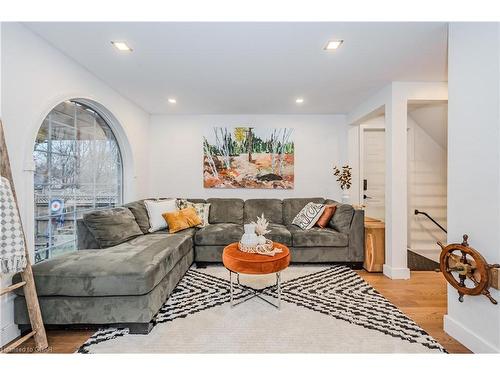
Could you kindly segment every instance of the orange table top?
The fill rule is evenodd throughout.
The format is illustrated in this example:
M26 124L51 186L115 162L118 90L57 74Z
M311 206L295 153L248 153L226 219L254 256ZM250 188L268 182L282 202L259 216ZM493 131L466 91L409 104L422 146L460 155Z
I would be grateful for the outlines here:
M279 272L288 267L290 260L290 253L288 247L280 243L275 242L273 246L282 249L282 253L278 253L273 256L269 256L260 254L243 252L238 249L238 243L236 242L229 245L224 248L222 258L224 266L231 271L246 274L266 274Z

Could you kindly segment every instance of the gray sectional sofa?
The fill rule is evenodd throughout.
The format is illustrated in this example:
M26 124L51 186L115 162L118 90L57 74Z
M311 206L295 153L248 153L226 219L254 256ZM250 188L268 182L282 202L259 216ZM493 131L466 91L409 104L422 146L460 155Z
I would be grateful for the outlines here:
M223 247L230 243L238 241L243 233L243 224L253 221L263 213L270 223L268 238L286 245L290 248L292 263L344 263L356 268L362 265L364 253L364 212L351 206L320 198L264 199L230 199L212 198L205 201L210 203L209 225L199 229L192 228L173 234L162 231L148 233L148 219L143 200L125 205L133 214L137 223L144 234L112 247L103 248L82 220L78 221L78 250L34 265L33 270L44 321L47 326L92 326L101 325L128 326L132 333L147 333L152 327L152 319L194 261L199 267L209 263L220 263ZM328 228L303 230L291 223L294 217L308 202L336 204L337 208ZM15 300L15 321L22 329L28 329L29 319L22 291L18 289L18 295ZM15 274L13 282L19 282L20 276ZM194 203L206 200L189 199Z

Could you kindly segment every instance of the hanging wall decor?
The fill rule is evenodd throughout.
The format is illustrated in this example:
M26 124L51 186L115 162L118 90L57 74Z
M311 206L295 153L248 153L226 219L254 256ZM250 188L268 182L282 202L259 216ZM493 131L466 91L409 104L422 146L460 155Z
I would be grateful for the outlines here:
M203 138L203 179L205 188L241 188L264 189L294 189L294 153L293 128L275 128L231 127L215 127L207 130Z

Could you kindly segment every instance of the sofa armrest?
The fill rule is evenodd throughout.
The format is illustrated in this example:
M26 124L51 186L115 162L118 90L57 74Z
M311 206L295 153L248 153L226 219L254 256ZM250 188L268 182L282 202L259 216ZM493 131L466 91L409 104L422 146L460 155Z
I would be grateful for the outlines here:
M98 242L85 224L82 219L77 219L77 250L94 249L100 249L100 246Z
M355 209L353 217L351 223L349 233L349 261L354 262L362 262L364 259L364 211L362 210Z

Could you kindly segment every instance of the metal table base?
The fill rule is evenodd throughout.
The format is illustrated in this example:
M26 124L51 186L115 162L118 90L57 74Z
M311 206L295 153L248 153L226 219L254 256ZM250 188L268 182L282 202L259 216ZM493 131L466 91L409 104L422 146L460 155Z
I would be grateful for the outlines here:
M229 270L230 284L230 304L231 308L254 298L258 298L266 302L279 310L281 309L281 273L279 272L276 273L276 282L275 287L277 291L277 304L274 303L263 297L262 295L268 288L258 291L250 287L245 286L240 284L239 273ZM235 303L233 295L233 273L236 274L237 281L237 285L241 288L252 293L249 297Z

